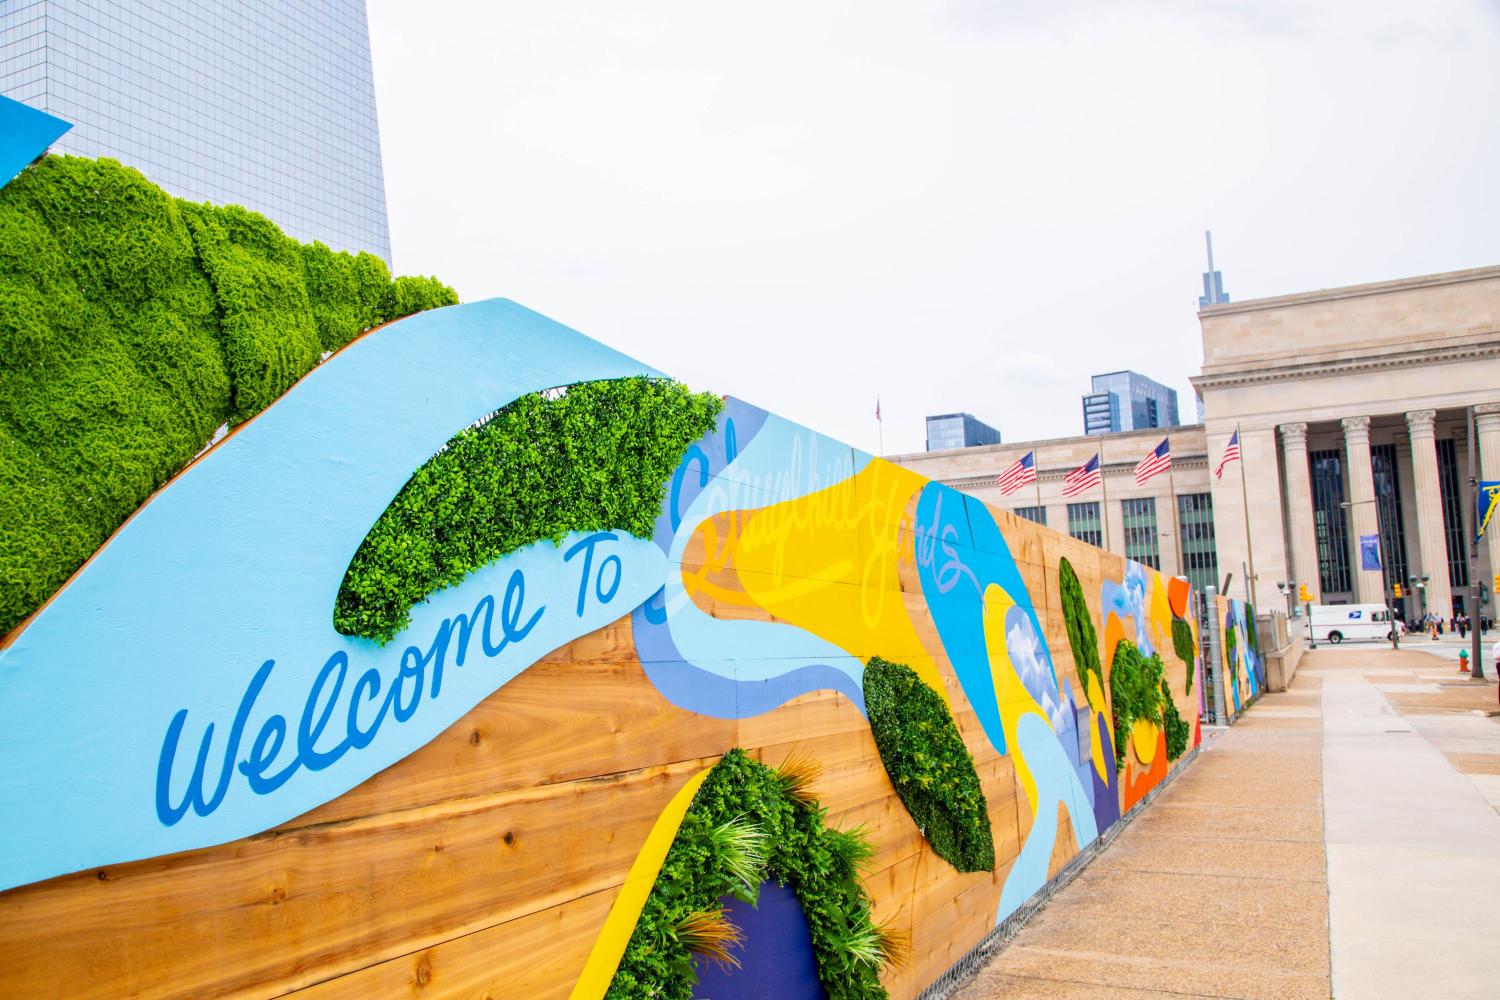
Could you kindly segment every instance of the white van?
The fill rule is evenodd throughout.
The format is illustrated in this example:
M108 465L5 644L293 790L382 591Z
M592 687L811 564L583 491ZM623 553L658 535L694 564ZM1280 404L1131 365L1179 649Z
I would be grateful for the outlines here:
M1335 644L1348 640L1366 639L1389 640L1391 635L1390 613L1383 604L1348 604L1344 605L1312 605L1310 625L1315 641ZM1397 628L1403 628L1398 621Z

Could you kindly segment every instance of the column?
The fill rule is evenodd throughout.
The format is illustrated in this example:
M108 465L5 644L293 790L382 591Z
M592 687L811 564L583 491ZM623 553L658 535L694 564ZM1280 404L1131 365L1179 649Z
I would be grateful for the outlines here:
M1418 539L1420 550L1421 573L1430 577L1425 586L1427 610L1446 618L1452 615L1452 601L1434 429L1435 410L1413 410L1406 414L1411 445L1413 476L1417 508Z
M1307 426L1304 422L1280 425L1286 481L1286 501L1292 550L1291 573L1297 583L1306 586L1316 601L1320 599L1320 579L1317 544L1307 448Z
M1480 480L1500 480L1500 403L1485 403L1475 406L1475 421L1477 428L1477 442L1479 450ZM1484 537L1492 573L1500 573L1500 514L1497 514L1486 531ZM1495 609L1500 606L1500 595L1492 595L1489 610L1492 618L1496 616ZM1467 455L1460 457L1463 479L1467 476ZM1493 581L1480 578L1482 582L1493 587Z
M1360 416L1343 419L1350 507L1347 511L1351 528L1351 574L1354 581L1355 603L1383 603L1381 572L1363 570L1360 554L1360 537L1377 534L1378 523L1369 446L1369 416Z

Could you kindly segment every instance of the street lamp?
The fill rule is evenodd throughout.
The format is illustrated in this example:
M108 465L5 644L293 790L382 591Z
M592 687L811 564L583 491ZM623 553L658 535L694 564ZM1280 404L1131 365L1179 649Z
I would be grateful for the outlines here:
M1276 585L1279 592L1285 597L1287 604L1287 614L1289 621L1295 617L1295 599L1297 591L1297 586L1296 581L1278 581Z
M1382 569L1382 597L1387 613L1387 620L1392 649L1399 650L1399 642L1398 631L1390 600L1390 589L1385 584L1384 579L1386 568L1391 565L1385 554L1384 532L1380 531L1377 525L1377 546ZM1353 502L1345 501L1340 504L1341 508L1348 509L1360 505L1377 503L1376 498Z

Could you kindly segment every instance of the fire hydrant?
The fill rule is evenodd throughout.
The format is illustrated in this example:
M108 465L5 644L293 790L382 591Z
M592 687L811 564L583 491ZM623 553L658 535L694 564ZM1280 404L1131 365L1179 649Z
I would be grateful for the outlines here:
M1470 672L1469 657L1469 652L1465 649L1460 649L1459 654L1459 672Z

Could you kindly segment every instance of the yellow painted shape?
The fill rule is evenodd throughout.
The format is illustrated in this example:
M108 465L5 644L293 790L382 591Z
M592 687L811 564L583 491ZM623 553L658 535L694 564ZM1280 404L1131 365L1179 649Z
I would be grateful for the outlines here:
M614 902L571 995L571 1000L599 1000L604 997L687 810L711 768L707 768L692 776L674 796L656 820L633 864Z
M1038 805L1038 795L1035 778L1031 772L1018 738L1019 720L1027 712L1040 716L1050 729L1051 722L1020 679L1009 656L1005 633L1006 613L1016 603L1002 588L992 583L987 586L984 597L984 634L1004 735L1020 781L1035 816Z
M1167 650L1171 649L1171 632L1172 612L1168 593L1162 575L1153 572L1148 617L1148 628L1151 634L1152 645L1165 660Z
M935 662L917 633L906 608L898 570L903 562L912 558L912 528L905 510L928 480L892 463L876 459L858 474L824 490L762 508L733 514L728 538L716 534L705 537L735 570L744 593L755 605L781 620L806 630L860 658L878 654L904 662L947 702L948 696ZM686 586L702 587L684 576Z
M1137 720L1131 726L1131 740L1136 757L1143 764L1149 766L1154 759L1158 741L1158 727L1146 720Z
M1088 701L1091 711L1091 730L1090 735L1091 755L1094 767L1101 779L1108 783L1110 774L1106 767L1114 768L1114 760L1106 762L1103 745L1098 735L1098 726L1100 718L1104 720L1106 730L1112 731L1108 707L1098 676L1095 674L1090 676L1087 693Z

